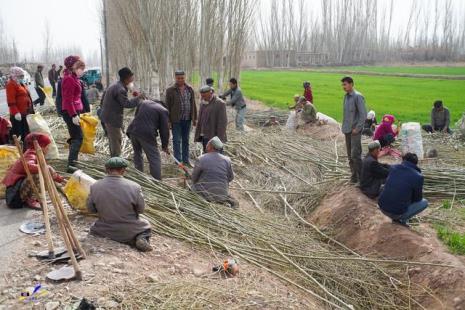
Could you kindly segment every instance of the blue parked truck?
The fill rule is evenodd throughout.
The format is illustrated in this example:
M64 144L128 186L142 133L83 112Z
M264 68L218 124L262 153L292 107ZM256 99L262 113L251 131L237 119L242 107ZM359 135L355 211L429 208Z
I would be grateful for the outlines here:
M93 67L95 68L90 68L85 70L84 74L81 78L82 81L88 86L92 85L93 84L98 81L100 81L102 77L101 70L99 67Z

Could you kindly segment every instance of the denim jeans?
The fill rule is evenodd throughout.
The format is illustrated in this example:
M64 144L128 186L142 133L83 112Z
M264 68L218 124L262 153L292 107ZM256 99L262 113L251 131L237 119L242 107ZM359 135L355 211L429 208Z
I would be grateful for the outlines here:
M189 141L191 126L191 120L181 120L176 123L172 123L173 148L174 156L178 161L188 164L189 162Z
M428 202L426 199L422 199L422 200L409 205L405 213L404 213L399 217L399 221L403 223L407 223L409 219L420 213L427 208L428 204Z
M246 112L246 107L245 107L241 109L236 109L236 110L235 122L236 130L243 131L244 131L245 116Z

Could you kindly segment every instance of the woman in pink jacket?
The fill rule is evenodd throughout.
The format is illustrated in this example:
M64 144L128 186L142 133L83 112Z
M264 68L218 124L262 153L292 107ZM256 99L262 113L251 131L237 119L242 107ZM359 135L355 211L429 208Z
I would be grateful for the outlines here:
M379 141L382 148L380 153L377 157L381 157L385 155L390 155L398 158L401 154L396 149L391 148L391 144L394 143L399 132L400 126L394 131L393 127L392 127L395 121L395 116L387 114L383 116L382 123L376 128L373 139Z
M69 146L68 167L68 173L72 173L77 169L73 166L78 159L78 155L83 141L83 133L80 124L80 116L79 116L83 109L83 105L81 99L81 93L83 90L79 79L83 74L85 66L84 62L80 60L79 56L68 56L64 62L66 68L64 71L64 75L61 86L62 100L62 115L68 129L70 137L68 141Z

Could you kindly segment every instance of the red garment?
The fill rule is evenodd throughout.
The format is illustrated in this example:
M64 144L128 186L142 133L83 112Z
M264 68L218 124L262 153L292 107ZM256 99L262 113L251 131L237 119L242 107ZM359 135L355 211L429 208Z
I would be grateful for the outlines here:
M64 77L61 84L62 90L62 111L66 111L71 118L79 113L83 110L83 105L81 99L82 86L77 76L66 68L64 71Z
M24 85L22 85L15 81L10 79L7 83L6 88L7 101L10 115L14 116L15 114L20 113L23 115L27 115L32 103L28 88Z
M9 142L9 133L12 126L10 121L7 119L3 117L0 117L0 144L8 144Z
M31 133L26 136L25 142L26 140L27 150L24 154L24 158L28 166L29 170L31 174L38 174L39 168L36 152L33 145L33 140L36 139L42 149L49 145L51 142L50 138L46 135L41 133ZM7 172L2 182L7 187L12 186L21 179L25 179L27 175L21 160L19 158L10 168ZM56 174L52 176L54 180L62 183L63 179L60 175Z
M375 133L373 139L375 140L379 140L386 136L387 134L391 134L394 138L395 137L397 136L397 132L394 132L393 128L392 130L392 125L395 121L395 117L392 115L385 115L383 118L382 123L376 128Z
M313 96L312 91L310 87L306 88L305 87L304 94L305 99L313 104L314 104L313 100Z

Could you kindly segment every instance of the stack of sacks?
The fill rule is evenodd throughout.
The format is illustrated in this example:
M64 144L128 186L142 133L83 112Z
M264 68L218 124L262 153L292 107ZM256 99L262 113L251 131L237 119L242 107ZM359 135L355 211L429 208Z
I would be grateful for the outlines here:
M421 131L421 127L419 123L411 122L402 124L401 130L400 134L401 140L402 153L405 154L409 152L411 153L415 153L421 161L424 157L422 139Z

